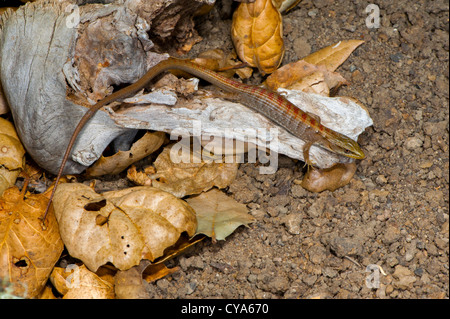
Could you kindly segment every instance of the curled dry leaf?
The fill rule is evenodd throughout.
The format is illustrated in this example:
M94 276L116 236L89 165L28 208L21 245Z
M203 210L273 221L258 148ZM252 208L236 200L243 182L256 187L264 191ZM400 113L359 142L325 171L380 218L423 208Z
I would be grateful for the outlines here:
M326 169L318 169L311 167L301 182L301 186L308 190L312 192L321 192L325 190L333 191L348 184L352 178L356 171L356 164L354 162L346 164L340 163Z
M55 267L50 277L52 283L59 293L63 295L63 299L114 299L115 296L113 283L108 280L104 280L96 274L88 270L84 265L78 266L74 264L70 264L67 268Z
M78 183L59 185L54 198L55 214L59 224L61 235L70 255L83 261L89 269L95 271L101 266L109 262L121 270L128 269L139 264L141 259L153 260L163 255L165 249L176 243L182 233L185 232L190 236L194 235L197 224L194 210L185 202L168 193L152 187L137 187L98 194L89 187Z
M14 185L15 181L25 164L25 151L19 139L12 123L0 117L0 196L4 190Z
M14 285L14 293L19 296L30 298L35 297L44 286L54 266L63 250L64 246L59 234L58 227L53 211L48 214L44 225L41 219L49 200L42 194L25 194L15 186L4 191L3 195L0 199L0 278L6 278Z
M215 186L219 188L224 188L230 185L234 180L236 176L239 163L216 163L212 161L206 162L201 158L201 154L185 150L190 154L187 163L174 163L172 159L178 156L173 156L172 151L176 153L177 149L172 145L165 148L155 161L154 166L156 170L155 174L146 177L141 173L136 172L135 168L130 170L128 176L136 183L142 185L146 185L150 184L155 187L170 193L180 198L187 195L196 194L206 191Z
M155 132L153 133L147 132L144 136L134 143L129 151L120 151L113 155L106 157L102 156L94 165L87 170L87 174L90 176L99 176L107 174L118 174L132 164L144 158L160 148L165 140L165 132Z
M189 204L196 212L198 225L196 232L198 234L204 234L210 237L214 240L223 240L229 235L238 227L242 225L246 226L250 223L254 221L254 219L248 212L246 205L238 203L233 199L227 196L222 191L215 189L214 189L195 197L186 199Z
M285 49L283 40L282 23L282 18L280 13L273 5L271 0L257 0L253 3L241 3L234 13L233 17L231 33L233 42L236 49L237 53L241 60L246 62L253 67L257 67L262 73L271 73L277 69L283 58Z

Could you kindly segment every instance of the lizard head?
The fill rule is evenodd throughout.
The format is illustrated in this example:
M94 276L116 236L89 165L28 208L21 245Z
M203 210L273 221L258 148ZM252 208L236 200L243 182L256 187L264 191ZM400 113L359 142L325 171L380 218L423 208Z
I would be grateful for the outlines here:
M348 157L356 159L364 159L365 155L356 141L344 135L334 131L332 131L332 134L327 134L326 141L327 139L327 148L331 151L338 154Z

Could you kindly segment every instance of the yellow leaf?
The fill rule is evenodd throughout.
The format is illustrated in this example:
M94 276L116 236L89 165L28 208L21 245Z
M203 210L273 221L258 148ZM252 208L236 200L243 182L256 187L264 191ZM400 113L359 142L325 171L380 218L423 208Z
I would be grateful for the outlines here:
M56 220L52 210L47 216L45 226L40 218L43 214L48 202L47 198L41 194L27 194L25 198L23 193L15 186L4 191L3 195L0 199L0 278L6 278L13 284L15 295L31 298L36 297L44 285L54 266L63 250L63 243L60 237Z
M194 210L185 202L168 193L152 187L137 187L97 194L88 186L77 183L59 185L53 202L62 238L70 255L81 260L90 269L94 271L109 261L120 270L128 269L139 263L141 259L147 259L152 261L164 254L164 250L176 243L182 233L185 232L190 236L194 235L197 224Z
M257 0L252 3L241 3L234 13L233 17L231 33L233 42L237 53L241 60L246 62L253 67L257 67L263 73L272 73L280 64L284 55L285 48L284 47L282 27L282 18L280 12L275 8L270 0Z
M107 174L118 174L132 164L144 158L159 149L165 139L165 132L155 132L153 133L147 132L144 136L134 143L129 151L120 151L113 155L106 157L102 156L93 166L87 169L86 173L90 176L99 176Z
M365 41L359 40L344 40L337 43L324 48L309 55L302 60L312 64L319 65L325 65L326 69L332 72L336 70L350 55L356 48Z

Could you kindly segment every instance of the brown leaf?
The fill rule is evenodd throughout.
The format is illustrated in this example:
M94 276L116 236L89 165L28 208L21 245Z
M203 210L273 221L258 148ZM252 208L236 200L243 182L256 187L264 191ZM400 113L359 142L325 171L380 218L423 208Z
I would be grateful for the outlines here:
M41 194L24 194L15 186L4 191L3 195L0 200L0 278L6 278L14 284L14 291L17 295L29 298L37 296L47 280L63 249L63 243L60 237L56 220L52 210L47 216L45 226L40 218L43 214L48 202L47 198Z
M90 176L99 176L107 174L118 174L127 168L127 167L149 155L159 149L165 140L165 132L153 132L155 133L146 132L144 136L134 143L129 151L120 151L113 155L106 157L102 156L93 166L87 169L86 173Z
M223 240L229 235L238 227L242 225L246 226L250 223L254 221L254 219L248 212L246 205L238 203L233 199L227 196L222 191L215 189L213 189L208 192L202 194L198 196L186 199L187 201L196 212L198 225L196 232L198 234L204 234L216 240Z
M281 12L287 12L296 6L301 0L272 0L272 2L277 9Z
M4 190L14 185L17 178L25 163L25 151L19 139L12 123L0 117L0 196Z
M365 41L359 40L344 40L324 48L309 55L303 59L306 62L316 65L325 65L326 69L332 72L336 70L350 55L356 48Z
M88 268L95 271L102 265L110 262L120 270L128 269L139 263L141 259L147 259L152 261L163 255L165 249L175 244L183 232L187 232L189 236L193 235L197 226L195 213L189 205L170 194L152 187L137 187L97 194L88 186L77 183L71 184L61 184L56 191L54 201L55 213L59 224L61 235L70 255L83 261Z
M86 268L85 265L78 266L74 264L70 264L67 268L55 267L50 277L50 279L59 293L63 295L63 299L114 299L114 285L108 281L101 278L97 275Z
M301 186L308 190L312 192L321 192L325 190L333 191L348 184L356 171L356 164L354 162L345 164L340 163L326 169L317 169L311 166L301 183Z
M324 65L316 65L309 63L304 60L301 60L296 62L285 65L274 72L267 78L264 84L272 90L276 90L279 88L283 88L320 94L328 97L330 89L348 83L340 74L327 70Z
M206 162L201 159L200 154L192 153L190 155L191 160L187 163L173 163L171 155L172 145L165 148L154 163L156 174L150 175L146 180L143 175L131 170L129 174L133 181L142 185L150 184L155 187L170 193L180 198L192 194L198 194L215 186L219 188L224 188L230 185L233 181L237 173L238 163L224 163Z
M262 73L272 73L280 64L284 55L285 48L284 48L281 13L273 6L271 0L257 0L253 3L241 3L234 13L233 17L231 34L236 51L241 60L246 62L253 67L257 67Z

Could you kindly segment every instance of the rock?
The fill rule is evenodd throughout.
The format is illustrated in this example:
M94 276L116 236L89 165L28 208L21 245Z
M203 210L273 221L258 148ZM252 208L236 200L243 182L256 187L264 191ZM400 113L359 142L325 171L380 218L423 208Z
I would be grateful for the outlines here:
M393 283L394 287L399 289L404 290L411 288L412 284L416 281L416 277L415 277L413 272L406 267L399 265L395 266L395 271L392 276L396 279Z
M410 137L406 139L405 144L406 149L407 149L410 151L415 151L419 150L422 146L423 145L423 141L417 137Z
M363 252L363 248L360 242L356 240L348 238L336 237L331 240L330 244L330 248L335 252L336 256L340 257L341 258L345 256L355 255L359 255Z
M284 217L283 222L288 232L293 235L297 235L300 234L300 226L302 222L303 218L301 214L296 212L294 212Z

